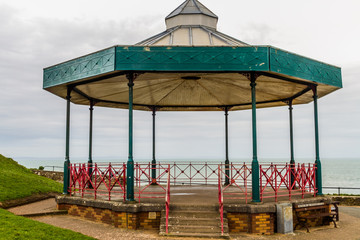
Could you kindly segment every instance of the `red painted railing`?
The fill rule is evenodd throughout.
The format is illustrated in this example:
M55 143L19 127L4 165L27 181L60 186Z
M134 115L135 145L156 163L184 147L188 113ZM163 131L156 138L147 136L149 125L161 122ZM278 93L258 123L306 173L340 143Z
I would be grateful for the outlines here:
M246 204L251 198L251 192L249 192L248 186L251 186L251 170L246 163L240 164L234 164L232 163L228 165L229 167L229 177L226 173L226 169L227 165L219 165L219 178L224 179L229 178L229 184L223 186L222 191L223 199L240 200L245 200ZM224 183L224 181L221 182Z
M93 195L95 199L99 196L106 196L110 200L113 198L125 200L126 164L94 164L92 165L83 163L85 164L70 164L69 171L70 169L70 178L69 191L71 195L81 195L82 198L85 195Z
M165 201L166 203L166 233L168 233L168 220L170 208L170 175L169 170L167 176L167 180L166 197Z
M316 177L315 179L316 165L314 164L274 164L260 164L260 195L261 201L265 198L275 198L275 201L278 201L278 197L289 197L290 201L292 196L299 195L303 198L307 194L316 196L317 191L316 186Z
M148 198L162 198L166 199L166 194L169 187L168 180L170 168L170 165L163 165L155 164L153 168L153 164L149 163L150 164L142 164L136 163L134 167L135 177L135 183L137 187L137 192L138 192L136 197L140 204L141 199ZM159 173L155 179L152 178L151 173L153 169L157 171Z
M152 164L150 163L146 164L142 164L136 163L134 168L135 174L136 172L135 179L138 190L138 200L140 204L142 198L165 198L166 218L166 233L168 233L168 220L170 208L170 165L161 164ZM157 173L155 180L151 174L154 169Z
M170 165L170 183L173 185L183 185L206 184L217 184L218 179L218 164L200 163L179 163L173 162L175 163L169 163L163 164L166 165ZM158 164L163 165L162 162Z
M251 170L248 164L232 164L227 165L223 164L179 163L169 164L157 163L153 169L152 163L144 164L137 163L134 167L135 175L135 196L139 202L146 198L164 198L169 205L170 195L170 184L183 184L187 185L198 184L214 184L216 181L221 191L222 202L229 200L243 200L246 204L251 197ZM73 195L83 196L88 195L92 196L96 199L99 196L105 197L109 200L116 199L120 199L125 200L126 176L126 164L113 164L71 164L69 168L70 172L70 183L69 192ZM260 196L261 200L268 198L274 198L277 202L279 197L287 197L291 200L292 196L300 195L303 199L305 195L310 194L315 196L317 192L315 178L316 164L272 164L260 164L259 168L260 172ZM156 178L152 179L151 174L154 169L156 172ZM225 179L229 179L229 184L223 186Z
M221 224L221 233L223 236L224 230L223 212L223 199L222 178L221 166L219 164L218 169L218 192L219 208Z

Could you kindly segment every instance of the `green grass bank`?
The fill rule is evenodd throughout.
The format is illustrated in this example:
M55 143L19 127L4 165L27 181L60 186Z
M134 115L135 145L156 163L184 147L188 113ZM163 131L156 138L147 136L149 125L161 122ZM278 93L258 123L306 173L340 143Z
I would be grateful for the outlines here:
M0 154L0 202L10 200L22 198L30 196L34 194L43 193L56 192L61 193L62 189L62 184L41 176L36 175L30 170L20 165L15 161L10 158L7 158Z
M42 223L31 220L24 217L17 216L3 209L0 209L0 239L7 239L11 240L18 239L27 239L31 240L36 239L42 240L55 239L60 239L69 240L67 239L75 240L80 239L78 240L95 239L90 237L68 230L63 229Z
M20 165L12 159L0 155L0 202L25 198L37 194L55 192L61 193L62 189L62 184L41 176L36 175L30 170ZM60 240L65 239L80 240L95 239L76 232L52 226L19 216L13 214L4 209L0 209L0 239L9 240L20 239L31 240L35 239L44 240L53 239Z

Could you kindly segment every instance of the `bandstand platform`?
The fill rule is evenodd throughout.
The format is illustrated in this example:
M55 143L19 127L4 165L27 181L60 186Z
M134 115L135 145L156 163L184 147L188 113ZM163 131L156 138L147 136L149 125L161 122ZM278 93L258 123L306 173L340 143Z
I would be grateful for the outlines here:
M229 164L229 176L225 174L226 165L222 164L181 163L167 164L158 164L156 168L152 168L154 164L135 164L135 182L134 193L135 201L126 201L126 183L125 172L126 164L91 165L85 164L71 164L69 196L62 196L57 198L58 210L67 210L70 215L79 216L92 220L106 223L119 227L133 229L149 229L158 230L160 234L178 236L228 237L229 233L238 232L261 234L274 234L277 230L277 205L285 203L296 204L313 204L322 203L330 208L330 200L325 197L316 196L314 180L314 170L311 165L299 164L295 166L279 164L264 164L261 168L261 186L260 190L261 203L252 203L251 169L247 168L246 162L240 165ZM319 218L312 221L311 226L323 225L323 221ZM150 175L154 169L158 175L154 180ZM229 184L225 184L225 177L229 177ZM298 222L291 217L294 225ZM314 211L309 211L304 214L310 214Z

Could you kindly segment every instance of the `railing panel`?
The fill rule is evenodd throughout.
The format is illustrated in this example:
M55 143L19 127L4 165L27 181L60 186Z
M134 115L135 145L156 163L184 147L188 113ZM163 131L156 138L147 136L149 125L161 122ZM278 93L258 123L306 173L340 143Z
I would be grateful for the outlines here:
M141 199L148 198L162 198L166 199L169 186L169 179L170 165L151 164L151 163L146 164L142 164L136 163L134 167L135 175L135 183L137 187L137 193L136 197L140 203ZM159 173L155 179L152 178L151 173L153 169Z
M71 195L80 195L82 198L86 195L92 195L96 200L98 196L105 197L110 201L112 198L125 200L126 164L114 164L108 163L110 164L70 164L70 182L69 191Z
M314 195L315 196L317 192L316 187L315 180L315 176L316 164L272 164L260 164L260 196L261 200L268 198L274 198L277 202L279 197L289 197L290 201L292 196L299 195L304 198L306 194Z
M248 187L251 186L251 170L246 163L240 164L235 164L231 163L229 166L229 171L230 177L226 173L226 168L227 166L223 164L219 165L219 170L218 172L219 180L218 184L223 184L225 178L229 178L229 184L221 187L221 192L223 201L230 200L245 200L246 204L250 198L251 200L251 194Z

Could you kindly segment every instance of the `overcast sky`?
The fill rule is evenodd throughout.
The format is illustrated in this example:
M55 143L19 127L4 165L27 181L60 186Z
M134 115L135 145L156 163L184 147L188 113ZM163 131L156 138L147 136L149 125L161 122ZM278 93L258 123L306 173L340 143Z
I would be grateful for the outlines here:
M42 74L43 68L118 44L133 44L165 30L164 18L184 0L157 0L151 1L139 0L125 1L105 0L101 1L69 0L56 1L34 0L30 1L20 0L8 1L0 0L0 154L16 159L35 158L63 159L65 146L65 101L42 89ZM360 0L335 1L323 0L310 1L268 0L249 1L239 0L202 0L203 4L219 16L218 30L253 45L270 45L341 67L344 88L337 91L319 100L320 144L321 158L360 158L360 46ZM210 113L204 112L179 113L159 112L157 116L157 158L161 160L178 159L224 159L224 116L222 112ZM122 162L127 160L128 114L127 110L94 108L94 160L117 159ZM288 111L286 107L258 110L258 142L259 160L271 158L282 160L289 158L289 134ZM251 139L251 111L230 112L230 160L242 159L250 161L252 156ZM314 159L313 103L294 107L295 138L295 155L297 159ZM71 159L86 161L88 152L88 107L72 105L71 134ZM151 112L135 112L135 139L134 152L135 160L151 159Z

